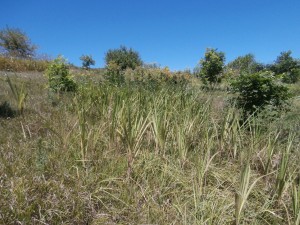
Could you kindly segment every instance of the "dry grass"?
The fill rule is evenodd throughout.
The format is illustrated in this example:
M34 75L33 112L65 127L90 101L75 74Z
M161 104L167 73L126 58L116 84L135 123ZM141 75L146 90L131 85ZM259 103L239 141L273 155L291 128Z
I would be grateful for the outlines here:
M41 72L45 70L47 67L49 63L49 61L45 60L40 60L24 59L20 59L9 57L0 56L0 71L7 71L18 72L33 71L37 71Z

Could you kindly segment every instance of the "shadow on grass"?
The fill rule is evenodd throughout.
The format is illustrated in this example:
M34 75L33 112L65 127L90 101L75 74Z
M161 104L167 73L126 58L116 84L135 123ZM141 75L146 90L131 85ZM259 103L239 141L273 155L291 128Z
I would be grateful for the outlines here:
M17 111L12 109L10 105L6 100L5 102L3 102L0 106L0 118L8 118L8 117L12 118L16 116L17 116Z

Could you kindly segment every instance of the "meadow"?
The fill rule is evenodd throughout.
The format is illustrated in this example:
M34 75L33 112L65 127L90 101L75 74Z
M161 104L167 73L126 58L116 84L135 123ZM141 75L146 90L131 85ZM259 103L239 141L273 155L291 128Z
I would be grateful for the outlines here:
M115 85L104 81L101 71L73 71L78 88L76 92L51 92L47 87L47 80L41 72L0 72L0 197L0 224L212 224L300 224L300 154L299 150L300 138L300 114L299 83L288 85L293 94L290 110L274 117L272 109L267 109L255 116L250 116L245 120L232 101L233 94L229 92L226 83L210 90L201 88L201 82L194 78L189 83L166 83L160 84L131 82L121 85Z

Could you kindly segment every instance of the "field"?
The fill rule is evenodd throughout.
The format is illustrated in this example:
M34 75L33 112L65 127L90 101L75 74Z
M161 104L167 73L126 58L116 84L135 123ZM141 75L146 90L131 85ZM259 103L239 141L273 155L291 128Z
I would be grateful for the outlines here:
M281 114L277 117L272 117L273 111L267 110L257 116L242 120L241 112L231 104L232 94L228 92L227 84L213 90L200 89L200 82L194 82L184 85L171 85L165 84L154 86L143 84L112 85L102 82L100 71L74 75L79 86L77 93L53 93L48 90L46 79L41 72L10 73L0 72L0 224L212 224L300 224L300 115L299 82L289 86L293 93L290 110Z

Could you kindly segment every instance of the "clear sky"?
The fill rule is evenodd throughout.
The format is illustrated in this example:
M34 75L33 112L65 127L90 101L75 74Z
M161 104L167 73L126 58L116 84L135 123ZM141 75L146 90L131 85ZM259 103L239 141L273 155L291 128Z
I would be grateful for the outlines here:
M193 69L203 55L207 47L217 48L225 53L228 62L241 55L253 53L258 61L265 63L270 63L274 61L281 51L292 50L294 58L300 58L300 0L183 0L75 0L0 0L1 4L0 19L0 30L7 26L23 30L39 48L39 53L46 53L53 57L62 54L72 63L81 66L79 58L82 54L91 54L96 61L96 67L103 67L105 53L108 49L117 48L121 45L131 47L139 52L144 62L151 63L155 62L163 66L169 66L173 71L188 68Z

